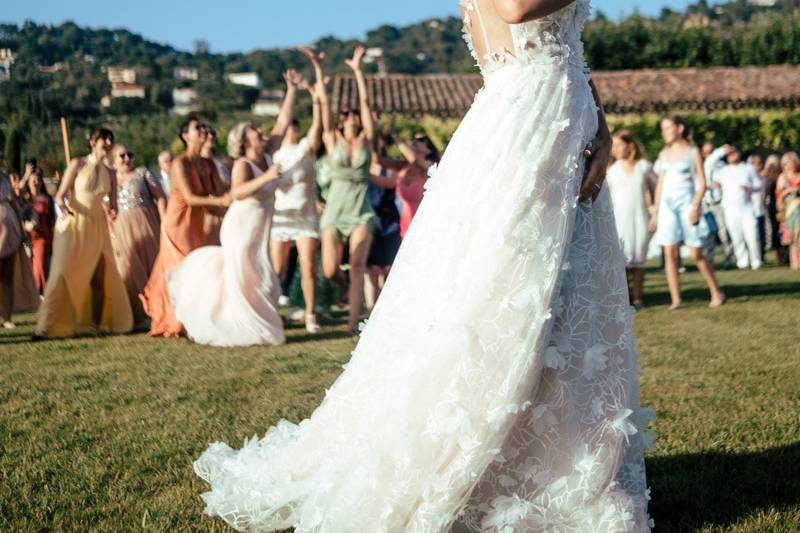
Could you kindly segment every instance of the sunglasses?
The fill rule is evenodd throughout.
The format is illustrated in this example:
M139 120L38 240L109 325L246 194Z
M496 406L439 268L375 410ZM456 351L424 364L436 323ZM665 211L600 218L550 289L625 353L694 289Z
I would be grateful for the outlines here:
M118 154L118 157L121 159L130 158L128 159L133 159L134 155L134 153L130 151L125 151L127 152L122 152Z

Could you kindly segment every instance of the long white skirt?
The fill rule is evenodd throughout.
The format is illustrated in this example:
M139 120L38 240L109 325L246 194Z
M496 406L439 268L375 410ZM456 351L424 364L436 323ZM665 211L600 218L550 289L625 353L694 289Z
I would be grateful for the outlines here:
M265 531L295 526L297 532L441 532L456 526L476 531L647 531L643 438L646 413L639 408L639 373L630 320L624 265L607 191L592 205L576 203L584 166L581 151L597 130L596 109L584 74L579 68L562 72L512 64L490 75L448 147L400 251L378 303L347 367L310 418L297 424L284 420L237 451L215 442L195 463L195 471L212 486L203 496L208 514L219 516L239 530Z
M206 246L193 251L177 267L167 274L168 288L176 317L185 327L189 338L198 343L219 346L275 345L285 343L282 320L278 313L278 301L281 291L280 283L272 268L267 250L272 212L272 191L257 196L234 202L225 215L221 229L221 246Z

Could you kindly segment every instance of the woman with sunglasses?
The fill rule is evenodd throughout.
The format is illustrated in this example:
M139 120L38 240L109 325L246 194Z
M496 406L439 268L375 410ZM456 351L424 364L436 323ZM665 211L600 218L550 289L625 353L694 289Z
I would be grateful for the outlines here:
M128 296L116 266L108 225L113 224L117 216L117 185L115 172L105 164L113 145L113 133L101 127L91 133L88 143L90 151L88 156L74 159L68 166L55 197L55 202L61 214L56 223L51 264L34 336L34 341L46 337L65 337L84 332L128 333L134 325ZM108 204L102 201L108 195Z
M356 333L361 312L366 261L371 245L375 214L367 194L372 156L371 148L374 138L374 128L365 78L361 66L366 49L359 45L346 64L353 70L359 91L360 113L350 112L344 118L340 132L332 127L329 108L323 109L323 141L327 156L324 168L325 179L330 179L330 185L325 196L325 205L320 221L320 229L322 244L322 263L324 276L329 279L337 279L344 254L345 242L349 247L349 311L348 328L351 333Z
M151 320L150 336L176 337L184 333L184 327L176 317L167 286L167 276L190 252L209 243L209 234L205 227L206 213L213 208L226 208L231 203L230 194L217 192L224 190L215 165L209 160L201 156L201 150L208 133L207 127L194 117L190 117L179 127L179 136L186 150L173 161L171 174L172 192L162 222L158 255L148 282L140 296L144 310Z
M166 212L167 201L152 174L144 167L134 167L134 154L124 145L118 144L113 150L112 159L117 175L117 195L118 213L111 234L117 267L124 283L130 300L134 318L134 329L139 330L147 328L148 320L138 296L144 289L147 283L159 250L160 220Z

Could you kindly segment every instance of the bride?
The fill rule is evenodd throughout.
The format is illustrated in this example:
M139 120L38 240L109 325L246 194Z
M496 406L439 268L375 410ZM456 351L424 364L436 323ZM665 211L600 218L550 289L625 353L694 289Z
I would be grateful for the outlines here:
M649 531L643 454L648 413L639 407L639 372L630 317L625 272L608 191L601 185L611 143L600 102L584 64L580 33L589 12L589 0L466 0L461 2L466 37L486 82L452 139L433 177L384 290L346 368L311 417L297 424L282 419L260 439L249 439L239 451L215 442L195 463L195 471L212 486L203 496L208 515L219 516L239 530L268 531L294 527L297 532L415 532Z
M220 233L221 246L206 246L193 251L177 267L167 274L167 282L176 317L184 326L188 337L198 343L219 346L243 346L263 344L283 344L285 340L282 320L278 312L278 300L281 290L280 283L270 264L267 249L273 211L275 190L282 181L279 165L268 166L264 151L267 143L261 131L246 121L233 126L228 139L228 153L236 159L232 172L231 195L234 201L224 217Z

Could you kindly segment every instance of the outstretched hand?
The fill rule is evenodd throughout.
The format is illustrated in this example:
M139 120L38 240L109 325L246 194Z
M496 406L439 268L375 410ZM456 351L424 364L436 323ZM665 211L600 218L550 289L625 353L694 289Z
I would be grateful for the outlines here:
M321 52L318 54L313 51L310 47L299 47L299 51L305 55L309 60L315 68L321 67L321 63L325 57L325 53Z
M284 79L289 87L295 87L295 88L304 86L307 83L305 77L301 73L294 69L287 69L283 75Z
M585 174L580 191L579 201L584 202L590 198L594 203L602 189L605 178L611 151L611 143L607 136L600 134L585 148L583 154L586 159L586 167Z
M362 45L357 45L354 51L352 58L345 60L345 64L349 67L354 71L359 71L361 68L362 61L366 51L365 47Z

